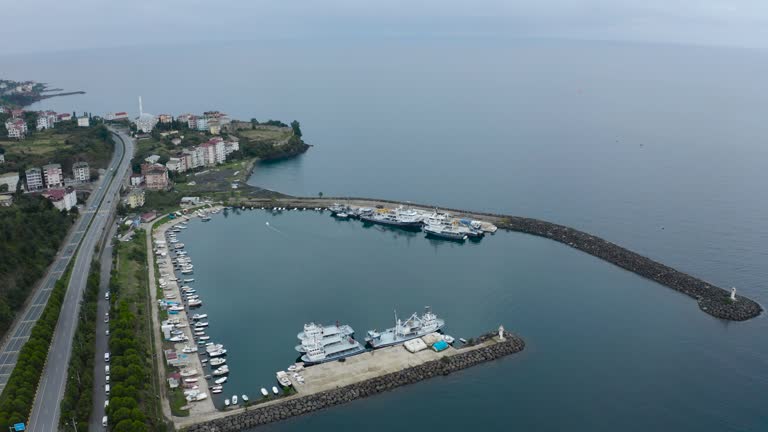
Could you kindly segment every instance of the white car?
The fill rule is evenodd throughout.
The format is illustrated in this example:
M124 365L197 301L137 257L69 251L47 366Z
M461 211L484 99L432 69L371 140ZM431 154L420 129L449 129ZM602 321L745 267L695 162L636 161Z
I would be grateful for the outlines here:
M102 420L102 426L106 428L108 425L108 417L105 415Z
M109 399L105 400L104 404L104 408L107 409L109 405L109 400L107 400Z
M105 294L105 300L109 300L110 298L110 294L108 290Z
M110 381L110 376L108 375L105 376L106 383L109 383Z
M109 362L110 357L110 353L108 352L107 351L104 355L104 358L105 362Z
M110 332L110 330L108 329L105 330L105 335L108 336L109 336Z
M105 365L105 374L109 375L110 373L110 367L109 365Z

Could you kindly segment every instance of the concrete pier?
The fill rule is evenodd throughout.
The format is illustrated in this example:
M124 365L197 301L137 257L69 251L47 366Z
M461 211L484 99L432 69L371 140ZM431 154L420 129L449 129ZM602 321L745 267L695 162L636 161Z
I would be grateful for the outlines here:
M325 408L342 404L431 378L448 374L522 351L525 345L523 340L512 334L507 333L504 340L499 339L498 334L490 333L479 338L476 345L458 349L450 348L440 353L428 349L412 355L402 345L383 349L347 358L345 362L333 362L309 367L302 372L307 383L303 386L299 385L298 394L249 407L215 414L207 418L199 417L189 422L188 428L184 429L186 422L177 423L177 427L190 432L235 432L305 414Z

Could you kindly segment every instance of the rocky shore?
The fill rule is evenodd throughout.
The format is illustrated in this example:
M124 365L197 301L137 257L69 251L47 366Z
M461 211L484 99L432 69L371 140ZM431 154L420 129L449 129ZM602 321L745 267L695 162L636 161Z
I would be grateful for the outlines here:
M524 341L514 334L506 333L504 341L499 341L486 346L460 348L457 354L448 356L413 367L343 387L299 398L289 399L284 402L262 407L253 407L242 413L194 425L185 430L189 432L230 432L239 431L342 404L437 376L444 375L522 351L525 345ZM476 345L496 338L492 332L475 339Z
M731 301L729 291L655 261L596 236L565 226L537 219L506 215L471 211L441 207L441 209L453 213L458 216L482 219L496 224L499 228L544 237L565 244L692 297L696 300L701 310L717 318L736 321L743 321L757 316L762 312L762 308L757 302L738 294L735 301ZM426 209L434 208L434 206L396 201L346 197L322 198L288 198L270 201L258 200L243 202L244 205L270 205L276 202L285 207L307 207L326 206L335 201L343 202L354 205L403 205Z

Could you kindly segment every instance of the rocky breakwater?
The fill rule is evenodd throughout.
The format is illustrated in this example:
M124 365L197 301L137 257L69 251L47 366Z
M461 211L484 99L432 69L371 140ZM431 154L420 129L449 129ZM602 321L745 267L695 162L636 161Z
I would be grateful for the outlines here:
M728 320L743 321L758 316L762 311L761 305L750 299L737 294L735 302L730 299L730 293L726 290L674 269L603 239L575 229L537 219L497 215L500 219L498 226L505 229L536 235L563 243L678 291L696 299L701 310L715 317Z
M253 407L244 412L194 425L185 430L189 432L228 432L239 431L342 404L437 376L449 374L460 370L522 351L525 345L524 341L514 334L506 333L504 341L499 341L497 335L492 332L475 339L472 346L462 347L454 354L413 367L343 387L293 399L288 399L284 402L262 407Z

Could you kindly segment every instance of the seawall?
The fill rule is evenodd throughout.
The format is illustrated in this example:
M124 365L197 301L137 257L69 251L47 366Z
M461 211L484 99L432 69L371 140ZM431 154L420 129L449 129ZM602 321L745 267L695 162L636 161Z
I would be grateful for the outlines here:
M283 402L261 407L256 406L242 412L191 426L185 431L192 432L230 432L239 431L301 415L326 408L347 403L354 400L370 396L441 375L446 375L470 367L522 351L526 345L522 339L512 333L505 333L505 340L500 342L493 332L477 338L476 345L493 340L492 344L478 348L472 347L461 348L459 353L398 371L335 389L302 397L288 399Z
M737 294L736 301L731 302L729 291L653 260L596 236L576 229L542 220L509 215L470 211L466 210L441 207L439 209L451 212L458 216L482 219L496 224L499 228L544 237L565 244L692 297L696 300L701 310L715 317L726 320L742 321L759 316L763 308L755 301ZM383 205L402 205L432 210L435 206L397 201L349 197L333 197L325 198L299 197L274 200L245 200L241 204L257 206L278 205L285 207L324 207L334 202L342 202L354 205L368 206Z

